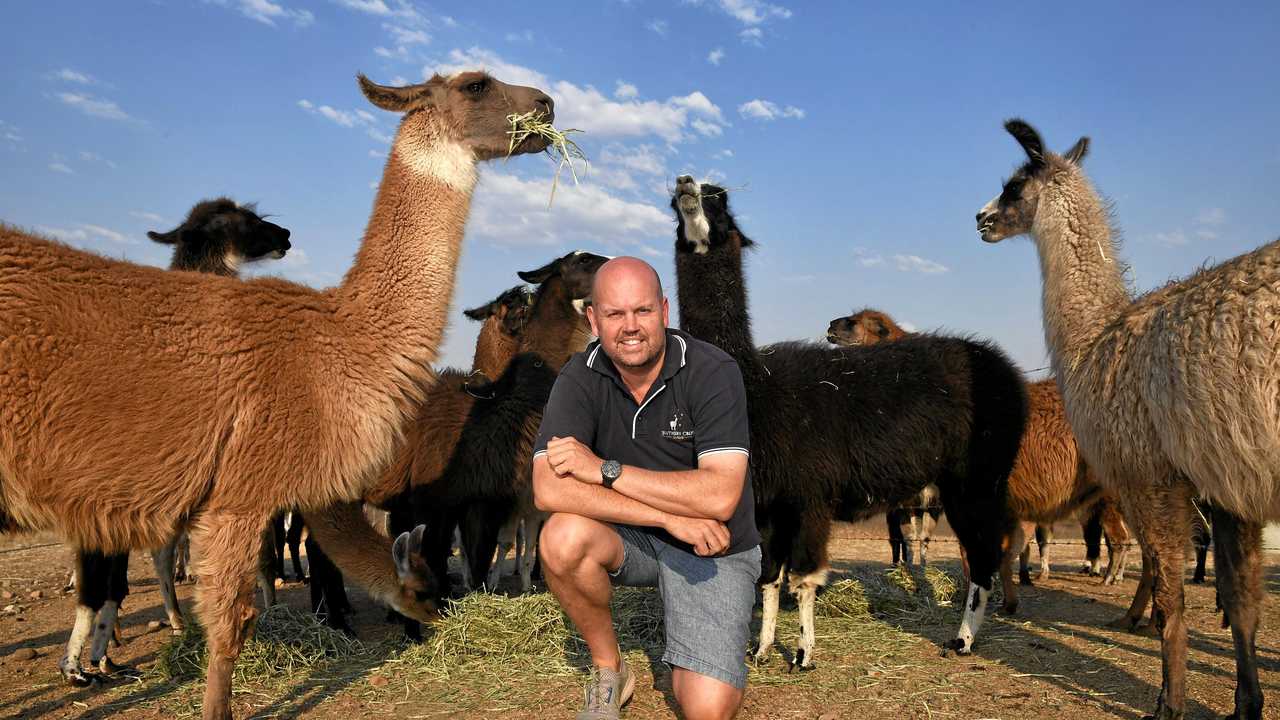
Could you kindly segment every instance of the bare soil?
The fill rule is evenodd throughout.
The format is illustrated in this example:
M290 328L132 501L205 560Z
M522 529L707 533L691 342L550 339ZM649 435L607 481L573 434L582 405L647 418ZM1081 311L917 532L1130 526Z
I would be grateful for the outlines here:
M793 614L785 614L779 628L779 651L748 690L741 718L862 718L878 715L895 718L1140 718L1152 710L1160 683L1159 641L1103 627L1126 609L1137 580L1136 557L1123 585L1103 588L1098 579L1078 574L1084 550L1064 524L1062 543L1054 546L1052 578L1023 589L1017 616L989 615L972 657L940 658L938 646L956 632L959 608L943 623L897 628L911 636L892 653L825 635L820 617L815 671L788 676L784 660L799 635ZM471 683L401 677L399 629L383 622L384 611L353 588L354 627L371 652L356 662L334 663L302 677L267 678L236 687L236 717L295 717L350 720L355 717L571 717L581 700L582 677L524 678L516 662L508 682ZM0 538L0 590L14 596L0 601L0 625L0 718L197 717L202 682L119 681L96 689L65 686L56 668L74 615L74 593L63 593L70 555L49 536ZM1222 717L1232 710L1234 663L1230 636L1216 615L1211 571L1209 584L1186 588L1189 631L1188 718ZM146 670L171 638L167 628L148 630L148 622L164 619L149 559L141 552L133 558L122 630L127 644L112 651L114 661ZM1257 648L1268 718L1280 718L1280 605L1280 554L1266 555L1266 601ZM853 567L886 567L888 558L882 519L840 528L833 543L834 581ZM656 658L638 667L637 693L624 718L673 717L670 675ZM957 574L956 547L944 534L932 548L930 562ZM280 595L285 603L305 609L308 588L288 582ZM179 585L180 598L189 618L194 585Z

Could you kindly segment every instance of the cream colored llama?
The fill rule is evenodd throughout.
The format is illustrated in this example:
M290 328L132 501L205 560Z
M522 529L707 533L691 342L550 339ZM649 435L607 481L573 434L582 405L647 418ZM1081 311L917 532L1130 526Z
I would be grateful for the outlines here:
M197 609L208 635L210 661L202 716L207 720L229 718L231 671L255 615L252 598L260 535L275 512L298 504L312 531L334 560L380 599L406 615L429 620L434 613L417 567L393 564L390 544L365 521L357 503L402 439L401 427L422 398L441 339L479 160L507 155L510 113L552 112L551 98L537 89L505 84L474 71L406 87L383 87L359 77L364 96L381 109L403 113L361 247L342 284L322 292L274 278L248 280L166 271L106 259L0 225L0 529L53 529L76 548L112 551L161 546L188 524L202 555ZM529 139L516 152L543 151L546 142Z
M1005 124L1029 159L977 216L978 229L987 243L1027 233L1037 245L1043 280L1044 327L1052 363L1080 449L1104 485L1116 491L1153 571L1156 625L1162 644L1163 680L1154 718L1166 720L1184 717L1186 658L1183 571L1190 497L1197 495L1212 504L1215 560L1222 605L1230 622L1236 655L1235 720L1261 720L1263 699L1257 676L1255 641L1261 606L1261 524L1280 515L1280 241L1270 244L1133 300L1127 290L1106 207L1080 168L1089 142L1084 137L1062 157L1046 151L1036 130L1018 119Z

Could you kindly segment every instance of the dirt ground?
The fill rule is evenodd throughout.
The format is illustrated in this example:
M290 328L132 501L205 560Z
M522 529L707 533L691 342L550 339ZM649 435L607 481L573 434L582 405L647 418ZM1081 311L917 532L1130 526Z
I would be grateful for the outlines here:
M1069 528L1062 526L1053 554L1053 577L1023 590L1020 611L1013 618L990 614L971 657L947 660L939 656L939 644L954 635L960 614L957 607L943 623L898 628L907 638L892 654L824 635L822 617L818 621L817 669L788 676L782 653L793 647L799 633L794 613L784 613L779 626L779 651L770 665L755 672L740 718L863 718L876 714L897 718L1140 718L1152 709L1161 680L1158 640L1105 629L1104 623L1121 615L1136 585L1137 559L1120 587L1102 587L1097 579L1077 574L1084 551ZM510 684L400 679L398 628L383 623L383 611L355 589L353 626L371 652L354 663L334 663L308 675L248 682L235 688L236 717L295 717L348 720L353 717L570 717L582 699L580 677L523 678L514 666ZM57 669L73 615L74 595L62 592L70 556L48 537L30 536L0 540L0 589L7 594L0 613L0 718L197 717L201 682L121 681L99 688L81 689L64 686ZM1188 718L1222 717L1232 709L1234 665L1229 632L1220 628L1211 584L1186 586L1189 630ZM170 638L167 629L150 630L147 623L164 617L147 555L137 554L131 566L131 591L122 620L125 645L112 651L114 661L146 670ZM1266 605L1257 647L1268 718L1280 718L1280 617L1280 554L1266 555ZM853 567L888 567L882 520L839 528L831 552L836 561L832 581ZM623 717L673 717L669 672L654 658L638 665L637 693ZM956 574L956 545L945 537L934 543L930 561ZM308 589L290 582L281 593L285 603L305 609ZM178 586L184 608L190 616L193 585Z

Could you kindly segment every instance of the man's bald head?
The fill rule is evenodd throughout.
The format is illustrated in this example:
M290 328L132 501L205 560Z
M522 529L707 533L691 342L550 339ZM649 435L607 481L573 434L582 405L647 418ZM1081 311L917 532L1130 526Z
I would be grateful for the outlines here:
M592 303L607 302L614 293L621 293L629 298L641 294L660 303L663 297L663 291L660 277L654 268L645 261L635 257L621 256L608 261L598 269L593 280Z
M605 353L617 366L627 372L648 372L661 363L665 353L668 307L658 274L648 263L633 257L619 257L607 262L597 270L594 279L591 305L586 310L593 332L600 340Z

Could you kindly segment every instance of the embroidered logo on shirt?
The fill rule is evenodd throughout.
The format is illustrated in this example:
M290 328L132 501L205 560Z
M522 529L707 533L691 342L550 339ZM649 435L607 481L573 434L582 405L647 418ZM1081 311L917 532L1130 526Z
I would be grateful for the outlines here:
M671 416L666 422L664 427L659 434L664 438L679 441L691 441L694 437L693 423L687 414L681 408L676 408Z

